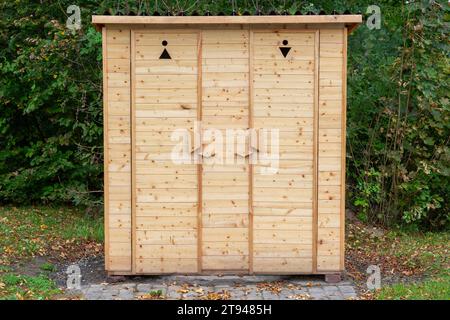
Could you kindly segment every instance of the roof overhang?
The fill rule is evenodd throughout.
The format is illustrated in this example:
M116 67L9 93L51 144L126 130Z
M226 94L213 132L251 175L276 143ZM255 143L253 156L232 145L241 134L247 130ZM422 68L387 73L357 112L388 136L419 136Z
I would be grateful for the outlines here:
M353 31L358 25L362 23L362 15L277 15L255 16L121 16L93 15L92 22L96 27L97 30L106 25L112 25L116 24L125 25L182 25L186 26L195 25L266 25L275 24L288 25L303 24L326 25L341 24L346 26L349 32Z

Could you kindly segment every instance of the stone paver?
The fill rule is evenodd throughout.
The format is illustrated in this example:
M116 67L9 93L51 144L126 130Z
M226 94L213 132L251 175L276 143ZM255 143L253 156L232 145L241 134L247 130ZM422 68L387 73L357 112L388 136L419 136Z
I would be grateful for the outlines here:
M143 293L147 293L153 290L153 288L152 284L137 284L136 289L139 292L145 294Z
M312 299L317 300L327 300L328 298L328 297L324 289L324 288L317 286L315 287L313 287L309 288L308 293Z
M263 300L280 300L284 297L282 295L275 293L274 293L270 291L264 291L263 290L262 295Z
M344 286L340 286L339 289L341 293L345 300L346 299L353 299L357 297L357 295L354 287L350 285L342 285Z
M124 300L129 300L134 299L135 295L134 296L134 291L125 289L121 289L119 292L118 298Z
M239 277L235 276L225 276L221 277L215 276L169 276L165 277L142 277L121 283L82 285L81 292L85 299L92 300L120 300L143 299L182 299L186 300L205 299L209 297L220 297L235 300L305 300L309 299L316 300L335 300L356 299L357 295L354 286L347 281L336 284L330 284L318 279L305 279L292 277L260 276Z

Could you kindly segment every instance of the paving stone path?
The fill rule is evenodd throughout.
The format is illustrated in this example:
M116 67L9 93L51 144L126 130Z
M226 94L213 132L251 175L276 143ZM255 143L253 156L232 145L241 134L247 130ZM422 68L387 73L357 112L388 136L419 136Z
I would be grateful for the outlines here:
M357 295L354 287L351 282L345 281L335 284L329 284L317 278L309 279L298 277L252 276L239 277L235 276L167 276L165 277L156 277L140 278L118 283L86 284L81 286L81 294L85 299L94 300L166 299L170 300L177 299L191 300L206 299L245 300L335 300L356 299Z

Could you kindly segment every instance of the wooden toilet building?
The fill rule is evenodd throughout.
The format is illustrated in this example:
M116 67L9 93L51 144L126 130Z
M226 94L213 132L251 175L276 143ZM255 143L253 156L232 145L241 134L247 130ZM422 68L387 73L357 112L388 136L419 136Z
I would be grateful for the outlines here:
M338 274L344 270L346 82L347 36L363 19L360 15L306 15L292 16L93 16L93 22L103 35L104 134L105 180L105 248L106 270L112 275L157 274ZM181 163L173 159L173 151L179 141L174 138L174 132L188 133L189 159ZM275 170L269 171L261 134L269 131L267 140L278 141L278 147L271 147L279 160L269 157ZM236 151L230 150L227 129L245 133L245 140L235 140ZM223 150L235 161L220 161L219 151L207 152L212 143L224 145Z

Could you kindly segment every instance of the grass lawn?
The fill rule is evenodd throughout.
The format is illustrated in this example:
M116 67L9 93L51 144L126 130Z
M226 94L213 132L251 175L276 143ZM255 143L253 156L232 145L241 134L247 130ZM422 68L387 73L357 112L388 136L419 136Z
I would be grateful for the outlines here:
M375 294L376 299L381 300L400 300L398 299L407 300L450 300L450 275L445 275L440 277L433 277L432 279L412 284L396 284L382 288L380 291Z
M358 280L362 282L366 280L365 268L371 264L378 265L382 271L382 289L368 295L373 299L450 299L450 232L425 233L394 230L388 231L377 228L368 227L360 223L348 224L347 253L347 270ZM391 278L390 283L383 283L383 279ZM360 265L359 270L355 265Z
M47 299L60 292L55 285L48 277L48 273L54 271L55 266L50 262L45 262L40 265L37 274L21 274L16 271L18 265L26 263L35 257L46 257L52 262L76 260L81 257L100 252L103 239L103 218L93 218L76 209L60 207L15 207L9 206L0 208L0 299Z
M56 286L54 282L47 277L44 273L40 275L34 276L22 275L11 272L7 269L3 269L0 275L0 300L19 300L28 299L39 300L48 299L62 292Z
M408 284L400 283L384 287L380 291L375 294L375 298L381 300L395 300L399 299L418 300L450 300L450 274L449 270L450 266L449 251L450 237L449 233L427 233L423 234L417 233L390 232L387 237L392 239L394 244L391 248L387 248L381 253L386 254L393 253L395 256L400 258L405 264L413 269L416 268L421 271L425 279L416 283L412 283Z

